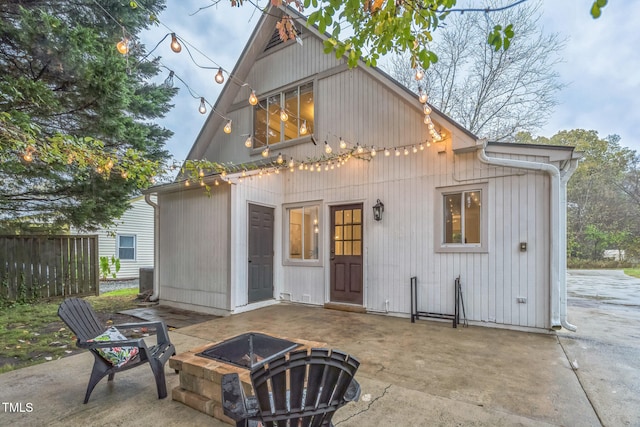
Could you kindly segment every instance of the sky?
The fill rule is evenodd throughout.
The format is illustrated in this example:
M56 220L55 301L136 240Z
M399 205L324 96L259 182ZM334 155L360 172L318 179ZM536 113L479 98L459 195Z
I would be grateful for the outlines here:
M593 0L543 0L541 25L546 33L557 33L566 40L566 46L560 53L562 60L556 67L560 81L566 85L557 95L559 103L555 108L547 125L534 134L549 137L562 130L581 129L596 130L601 138L615 133L621 137L620 144L640 153L640 137L635 128L640 122L640 29L640 1L610 0L599 19L594 20L589 13ZM216 6L212 0L193 0L169 1L167 9L159 16L160 25L139 35L149 51L169 32L174 32L185 41L194 59L191 59L185 46L178 55L169 49L169 37L152 53L161 58L161 63L183 80L174 79L174 85L180 88L179 93L173 100L175 106L160 123L175 133L165 147L179 164L185 159L209 113L202 115L198 111L201 95L213 106L223 86L213 81L216 71L199 67L221 67L225 70L232 71L261 14L245 0L243 7L231 7L228 0L221 0ZM484 0L459 0L458 7L485 5ZM170 71L166 70L157 80L162 82ZM238 135L238 143L244 143L243 137Z

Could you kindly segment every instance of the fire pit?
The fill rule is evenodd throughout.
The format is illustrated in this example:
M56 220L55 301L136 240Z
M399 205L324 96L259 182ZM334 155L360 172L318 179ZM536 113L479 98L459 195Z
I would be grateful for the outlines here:
M228 363L242 368L251 369L259 365L301 346L300 344L287 340L270 336L265 334L252 332L237 336L212 346L196 355L199 356Z
M222 406L221 379L224 374L231 373L238 373L246 395L254 395L249 375L252 368L294 349L309 349L315 347L326 347L326 343L279 337L257 332L250 332L227 339L218 343L209 343L169 358L169 367L179 372L180 385L172 389L172 399L235 426L234 421L224 415Z

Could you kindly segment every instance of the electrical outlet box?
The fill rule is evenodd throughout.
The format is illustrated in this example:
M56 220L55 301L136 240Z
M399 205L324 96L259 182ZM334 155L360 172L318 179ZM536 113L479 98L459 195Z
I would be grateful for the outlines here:
M525 304L527 301L528 300L524 297L517 297L516 299L518 304L519 303Z

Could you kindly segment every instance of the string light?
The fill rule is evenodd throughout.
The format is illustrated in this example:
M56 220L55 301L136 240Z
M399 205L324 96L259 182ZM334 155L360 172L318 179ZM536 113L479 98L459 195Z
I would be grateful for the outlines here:
M163 84L165 88L172 88L174 84L174 71L172 70L170 70L170 72L167 78L165 79Z
M254 106L257 105L258 101L258 99L254 90L252 90L250 95L249 100L250 105Z
M171 42L170 46L173 52L178 53L180 53L182 49L182 47L178 40L176 35L175 33L171 33Z
M371 150L370 155L373 157L375 157L377 153L375 148L374 146Z
M419 94L418 99L420 103L424 104L428 101L428 97L425 91L424 93L421 88L420 90L419 88Z
M397 156L395 157L400 156L400 150L399 152L397 148L395 148L395 156Z
M332 149L332 148L328 143L326 140L324 142L325 146L324 150L326 154L331 154L333 150Z
M226 134L230 134L232 130L232 120L228 120L226 124L223 129Z
M306 135L308 131L306 120L303 120L303 121L300 128L300 134L302 135Z
M198 111L202 114L206 114L207 111L204 97L201 97L200 100L200 105Z
M405 156L409 154L409 152L408 148L405 147L404 150L404 154Z
M363 147L358 144L360 143L357 143L357 147L356 150L358 154L362 154L364 151Z
M345 141L344 141L341 136L339 142L339 144L340 148L342 149L346 149L347 145Z
M264 157L265 158L269 156L269 146L267 145L263 150L261 154L263 158Z
M245 147L247 148L251 148L252 146L252 138L250 134L245 141Z
M277 158L277 162L278 164L282 164L284 161L283 157L281 153L279 153Z
M429 105L425 103L424 108L424 114L426 115L430 115L432 113L432 109Z
M280 115L280 117L281 121L285 122L288 121L289 116L288 116L287 112L283 109L282 108Z
M418 150L416 146L414 145L412 148L413 153L417 153Z
M429 115L425 115L424 120L424 124L427 124L428 125L432 123L431 117Z
M389 150L385 148L384 150L384 154L386 157L390 156L390 152Z
M127 55L129 51L129 41L128 39L123 37L117 44L116 46L119 53L123 55Z
M224 82L224 76L222 70L222 68L219 68L217 73L214 78L216 83L221 84ZM256 104L251 104L254 105Z
M415 76L415 80L419 81L422 80L424 76L424 72L421 68L417 68L416 71Z

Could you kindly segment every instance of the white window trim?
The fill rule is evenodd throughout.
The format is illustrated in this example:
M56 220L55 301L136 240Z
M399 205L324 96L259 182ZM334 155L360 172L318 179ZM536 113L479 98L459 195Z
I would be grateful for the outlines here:
M283 252L282 261L284 266L298 266L319 267L323 266L323 237L323 215L322 210L323 206L322 201L318 200L319 201L310 201L298 203L283 204L283 228L283 245L282 243ZM293 259L289 258L289 213L291 209L305 208L306 207L318 207L318 225L319 229L318 246L318 258L310 260L298 259Z
M488 253L489 249L489 235L488 231L489 223L489 198L488 183L479 183L460 186L442 187L436 188L435 195L436 199L434 205L435 209L434 220L435 233L434 231L435 240L434 245L436 253ZM463 243L444 243L444 196L449 194L480 190L482 195L480 217L480 243L467 244Z
M120 233L116 235L116 251L117 259L118 257L121 261L130 262L135 262L137 259L137 235L134 234ZM133 237L134 245L133 244L134 255L133 259L121 259L120 256L120 237Z

